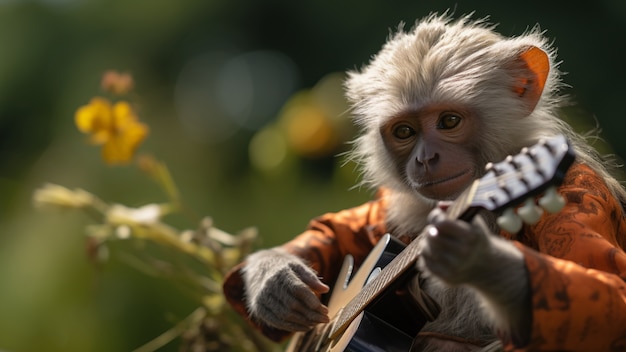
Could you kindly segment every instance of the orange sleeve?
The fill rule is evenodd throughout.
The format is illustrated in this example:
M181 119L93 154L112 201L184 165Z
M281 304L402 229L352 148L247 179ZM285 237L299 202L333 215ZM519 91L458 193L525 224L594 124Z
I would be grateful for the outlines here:
M334 213L328 213L313 220L309 223L307 230L292 240L282 245L285 250L302 258L315 270L325 283L331 286L334 284L345 255L350 253L355 259L355 264L359 265L373 247L385 233L383 206L384 199L379 199L354 208ZM281 341L291 333L259 324L251 319L246 307L244 287L241 270L246 263L240 263L227 274L223 286L224 295L233 308L251 324L258 329L266 336L275 341Z
M576 164L568 173L560 191L567 201L564 209L559 213L544 216L540 222L524 230L518 237L518 246L524 254L529 275L532 304L532 329L530 343L521 350L621 350L626 348L626 257L622 247L626 239L626 226L621 205L611 194L602 180L586 166Z

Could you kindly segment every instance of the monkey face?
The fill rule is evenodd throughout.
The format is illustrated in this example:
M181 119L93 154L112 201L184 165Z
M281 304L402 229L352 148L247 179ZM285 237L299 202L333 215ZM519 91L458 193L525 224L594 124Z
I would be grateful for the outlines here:
M380 132L386 148L392 160L398 174L405 183L419 194L427 198L437 200L448 200L455 199L462 191L466 189L477 176L481 168L478 164L478 152L475 147L477 141L472 140L472 136L476 137L477 119L473 114L446 106L430 108L426 110L410 111L402 113L394 117L381 127Z

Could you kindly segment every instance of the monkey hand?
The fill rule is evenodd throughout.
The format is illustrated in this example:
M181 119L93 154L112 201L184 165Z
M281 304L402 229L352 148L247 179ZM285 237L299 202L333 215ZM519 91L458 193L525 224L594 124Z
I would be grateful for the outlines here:
M328 313L328 308L322 304L317 294L329 292L329 287L320 281L315 272L300 259L280 249L276 248L256 252L247 258L243 273L248 308L253 318L267 325L286 331L305 331L317 324L329 322Z
M437 208L428 216L430 224L421 244L422 248L420 263L426 270L449 284L454 285L466 284L486 293L494 290L501 291L503 277L521 273L516 279L522 280L526 275L522 253L511 242L491 233L481 217L476 217L472 224L462 221L454 221L447 218L441 209Z
M452 285L466 285L475 289L482 301L484 307L494 319L497 326L504 332L508 332L516 343L524 344L530 336L531 309L530 298L530 285L522 252L510 242L490 232L480 216L471 224L461 221L453 221L446 218L441 209L436 208L429 217L430 224L426 235L422 239L422 250L418 267Z

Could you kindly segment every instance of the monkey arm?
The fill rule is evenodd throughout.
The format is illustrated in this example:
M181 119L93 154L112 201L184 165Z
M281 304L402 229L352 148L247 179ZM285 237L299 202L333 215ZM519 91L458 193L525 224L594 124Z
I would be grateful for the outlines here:
M335 213L328 213L312 220L306 231L290 241L280 246L281 249L300 258L310 266L322 279L328 286L334 284L345 255L350 254L355 258L355 264L359 265L373 247L386 232L384 221L386 200L382 196L375 200L364 204L360 206ZM233 308L251 324L258 329L266 336L275 341L280 341L289 336L290 332L285 331L261 324L251 317L246 304L246 296L243 275L243 269L247 263L243 262L235 267L227 274L223 286L224 295Z
M525 256L531 282L532 302L532 326L530 342L523 350L613 350L625 344L626 308L626 296L625 283L619 276L581 266L572 262L543 255L526 247L520 246Z
M545 216L539 223L524 230L517 238L516 246L522 251L529 277L532 309L532 323L530 344L524 347L533 350L611 350L626 347L626 256L622 248L626 240L626 224L621 206L610 193L602 179L584 165L575 165L568 173L560 191L567 200L567 205L560 213Z

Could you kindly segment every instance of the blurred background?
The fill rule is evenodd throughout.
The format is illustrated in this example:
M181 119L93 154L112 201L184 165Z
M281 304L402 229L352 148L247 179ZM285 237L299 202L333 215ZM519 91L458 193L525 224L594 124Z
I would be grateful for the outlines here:
M350 188L359 180L354 167L339 156L355 134L346 115L341 85L344 71L364 65L401 21L410 24L431 12L452 9L459 15L475 11L477 18L489 15L503 35L518 35L538 23L555 42L570 95L577 104L566 111L581 132L601 125L602 135L618 158L626 156L624 100L626 93L626 3L622 0L595 0L582 5L569 1L434 0L406 1L348 0L283 1L271 0L0 0L0 351L129 351L152 339L190 312L194 305L182 293L115 260L99 265L89 260L84 233L91 220L79 212L49 213L34 211L31 200L33 190L47 182L86 189L109 201L134 206L165 200L163 193L133 166L109 167L101 161L99 148L89 146L73 124L74 111L99 93L100 75L109 68L133 74L139 117L150 126L150 135L139 150L153 154L169 166L187 205L198 213L211 216L217 227L233 233L249 226L257 226L261 237L258 248L279 244L302 231L312 217L356 205L372 197L370 190ZM172 223L183 228L196 226L175 218ZM163 350L178 351L176 342Z

